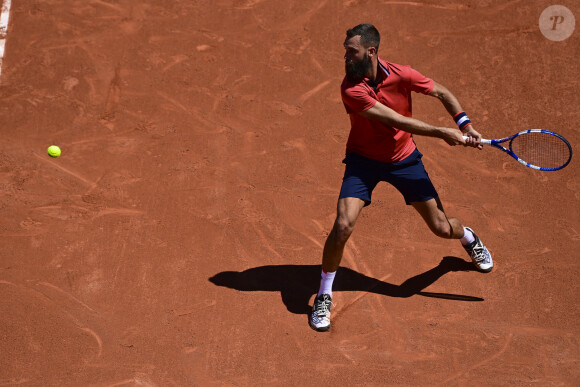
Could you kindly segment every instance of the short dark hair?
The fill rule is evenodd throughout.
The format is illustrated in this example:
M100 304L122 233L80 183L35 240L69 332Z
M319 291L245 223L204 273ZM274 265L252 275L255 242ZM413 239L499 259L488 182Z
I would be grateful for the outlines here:
M378 31L373 24L360 24L346 31L347 39L349 39L355 36L361 36L361 44L366 48L371 47L375 47L378 53L380 41L380 35Z

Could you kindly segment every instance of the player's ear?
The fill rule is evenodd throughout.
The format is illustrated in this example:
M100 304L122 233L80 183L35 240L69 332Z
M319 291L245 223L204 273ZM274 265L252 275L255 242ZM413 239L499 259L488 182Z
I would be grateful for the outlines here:
M376 47L375 47L372 46L367 49L368 50L367 52L369 56L375 56L377 53Z

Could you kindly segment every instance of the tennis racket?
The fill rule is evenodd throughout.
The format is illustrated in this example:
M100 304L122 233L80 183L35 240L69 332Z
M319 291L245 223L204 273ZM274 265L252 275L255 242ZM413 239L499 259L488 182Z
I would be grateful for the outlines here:
M535 170L548 171L554 171L559 170L565 167L570 163L572 156L572 148L569 142L562 136L552 131L541 129L530 129L515 134L507 138L487 140L482 138L481 143L490 145L505 152L522 164ZM499 145L508 142L507 147ZM463 139L468 139L464 135Z

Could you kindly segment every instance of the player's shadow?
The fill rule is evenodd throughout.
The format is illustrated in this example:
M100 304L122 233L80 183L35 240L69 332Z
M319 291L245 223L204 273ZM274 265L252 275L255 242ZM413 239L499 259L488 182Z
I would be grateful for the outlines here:
M289 311L296 314L308 314L310 310L309 301L313 294L317 292L320 281L320 265L272 265L252 268L242 272L228 271L219 273L208 279L216 285L243 291L265 291L280 292L283 302ZM423 290L447 273L455 271L477 271L472 264L456 257L446 256L437 266L425 272L408 279L400 285L396 285L366 276L348 268L340 267L333 283L333 291L364 291L392 297L410 297L414 295L464 301L483 301L482 298L464 295L441 293L424 292Z

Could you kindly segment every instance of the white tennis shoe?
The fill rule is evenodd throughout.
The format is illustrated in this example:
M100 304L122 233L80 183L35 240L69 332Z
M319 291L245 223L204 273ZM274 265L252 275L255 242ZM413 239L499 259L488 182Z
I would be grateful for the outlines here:
M463 246L466 251L470 256L474 264L478 269L479 271L486 272L490 272L493 268L493 262L492 257L488 250L471 228L465 227L468 230L473 234L475 240L471 243L469 245Z
M317 331L322 332L328 331L330 328L330 317L331 313L330 310L332 305L332 297L328 294L323 294L316 297L312 310L309 323L310 323L311 328Z

